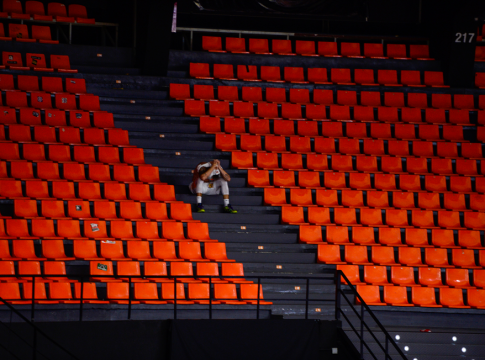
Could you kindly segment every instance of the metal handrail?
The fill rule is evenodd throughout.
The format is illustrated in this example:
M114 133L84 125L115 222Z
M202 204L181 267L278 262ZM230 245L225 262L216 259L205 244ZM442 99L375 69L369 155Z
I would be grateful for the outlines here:
M346 282L346 284L350 289L355 297L360 300L361 310L361 315L358 314L355 307L352 303L347 297L341 288L341 286L336 286L336 291L338 294L337 296L343 295L347 302L351 307L361 321L361 325L366 327L369 332L373 337L384 352L386 356L386 360L390 358L388 352L388 343L390 342L393 347L395 348L402 359L407 360L407 358L405 355L388 332L374 314L364 300L357 291L355 287L349 280L345 274L340 270L336 270L335 274L336 280L337 285L341 283L341 277L343 277ZM375 336L372 330L368 326L365 322L363 318L364 310L366 310L382 332L384 333L386 340L385 348L383 348L381 344ZM341 306L336 310L336 317L338 321L341 313L347 318L341 310ZM361 335L358 337L362 340L360 341L365 343L363 337L363 328L361 328ZM369 349L373 356L374 356L371 350Z
M388 347L389 343L394 347L402 359L407 359L402 351L356 290L349 280L341 270L323 269L322 274L314 277L304 276L246 276L253 279L257 278L257 298L241 300L256 300L256 318L260 320L260 313L261 301L272 301L280 299L260 298L261 279L281 279L304 280L306 284L306 295L304 299L294 299L305 303L305 320L309 315L309 302L335 302L335 319L340 321L342 315L349 324L351 328L357 335L360 341L360 353L362 360L364 348L376 359L377 359L364 338L364 328L369 332L386 356L386 360L391 359ZM102 278L119 278L128 279L129 293L127 299L119 299L126 301L128 306L128 319L131 319L132 303L140 301L150 301L155 299L135 299L131 291L133 279L141 279L146 277L139 275L89 275L69 274L68 277L79 279L81 286L80 299L52 299L56 300L72 300L79 301L79 321L83 321L83 306L85 302L93 299L84 299L84 283L89 282L91 277ZM334 300L315 298L310 298L310 280L333 280L336 288ZM193 279L193 276L150 275L149 278L165 278L173 281L174 295L173 299L158 299L162 301L169 300L173 305L173 311L174 319L177 319L177 308L181 299L177 297L177 284L182 284L178 280L186 278ZM383 346L364 319L364 311L367 311L372 319L385 336L385 345ZM341 299L342 295L346 302L350 306L360 322L360 332L355 327L349 318L342 310ZM26 278L32 278L32 298L30 302L31 306L31 319L34 320L35 312L35 279L45 277L45 275L27 275ZM342 288L342 277L345 281L346 289L349 289L354 296L361 302L360 314L353 302L349 299ZM209 291L209 298L199 299L188 299L193 301L201 300L208 301L209 309L209 319L212 319L213 305L221 299L215 299L211 291ZM204 275L199 277L209 278L209 289L212 289L213 279L220 279L222 276L214 276ZM241 279L241 276L223 276L224 279ZM49 277L66 277L66 275L49 275ZM18 277L15 275L1 275L5 277ZM19 314L23 320L28 321L25 317ZM7 302L0 298L3 303ZM8 303L9 308L13 309Z
M18 316L24 321L31 326L34 330L33 347L32 345L33 351L33 359L37 358L36 357L36 353L38 352L37 347L37 332L43 336L74 359L81 360L72 353L49 336L42 330L36 326L33 322L29 320L6 301L0 296L0 302L7 306L10 310ZM34 298L35 289L33 285L33 296ZM17 336L19 335L14 332ZM45 355L42 356L46 357Z

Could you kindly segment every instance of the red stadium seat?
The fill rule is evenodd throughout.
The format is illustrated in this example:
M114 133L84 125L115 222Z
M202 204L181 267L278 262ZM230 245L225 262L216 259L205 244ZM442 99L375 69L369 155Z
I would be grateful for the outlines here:
M429 56L429 49L428 45L410 45L410 50L409 55L410 53L410 58L414 59L423 60L432 60Z
M319 56L316 54L315 47L315 42L313 41L306 41L296 40L295 45L295 50L296 54L306 56Z
M364 43L364 56L367 57L380 59L384 59L386 58L384 55L383 46L382 44L374 43Z
M295 55L292 51L291 41L289 40L283 40L273 39L272 42L272 52L279 55Z
M251 53L260 54L271 54L269 51L268 39L254 39L250 38L249 41L249 50Z
M260 69L261 73L260 78L265 81L272 82L284 82L281 78L281 72L279 67L277 66L261 66Z
M327 69L325 68L308 68L308 81L317 84L330 84L332 83L328 81Z
M360 44L358 43L349 43L343 42L339 45L341 45L341 49L340 54L343 56L355 58L362 58L360 48Z
M222 48L222 44L221 37L203 36L202 39L202 46L203 50L206 50L212 52L219 52L223 53L225 52Z
M250 53L246 51L246 47L245 40L244 38L238 38L226 37L226 48L225 46L226 51L233 53Z
M416 70L402 70L401 73L401 83L406 86L418 87L422 87L426 86L421 83L421 78L420 71Z
M387 44L386 54L389 58L400 59L409 59L407 56L406 49L406 45L402 44Z
M369 85L373 86L374 85L378 85L375 81L374 74L374 70L370 69L355 69L354 72L354 80L356 84L365 85Z
M331 57L341 57L341 55L339 55L337 46L337 42L325 42L319 41L318 44L318 54L322 56Z

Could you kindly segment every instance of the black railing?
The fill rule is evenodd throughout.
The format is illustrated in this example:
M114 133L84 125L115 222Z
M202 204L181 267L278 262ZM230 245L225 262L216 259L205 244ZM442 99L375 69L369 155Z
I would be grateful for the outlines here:
M364 335L368 333L385 356L385 360L396 358L406 360L407 358L359 294L341 270L325 269L323 273L312 277L304 276L247 276L252 280L257 278L257 294L255 298L243 298L239 300L250 300L256 303L256 319L260 319L261 306L265 306L261 301L281 301L281 299L265 297L261 299L262 279L272 279L301 280L306 288L304 299L292 299L292 302L301 302L305 304L304 318L308 320L310 303L322 303L335 304L335 319L339 321L345 320L351 329L358 337L360 343L356 347L360 354L360 358L364 359L364 348L374 359L378 359ZM121 300L127 302L127 320L132 319L132 306L140 301L168 301L169 304L173 304L173 319L178 319L178 308L182 300L204 301L208 308L208 318L213 319L213 305L219 305L219 301L240 299L215 299L212 289L213 279L222 279L218 276L199 276L208 280L209 290L209 296L205 298L195 298L183 299L177 297L177 284L181 284L184 278L193 279L194 276L149 275L151 279L163 278L173 281L173 298L165 299L161 298L155 299L147 299L135 298L132 289L133 279L144 279L144 276L118 275L96 275L95 279L110 278L122 278L126 284L127 279L129 289L127 298L113 299L85 298L84 283L93 281L89 275L68 275L72 279L77 279L81 285L79 298L59 299L35 299L35 288L36 278L41 278L46 275L29 275L23 278L32 279L32 297L29 301L31 309L31 322L15 310L11 305L7 304L8 300L22 300L20 299L0 299L4 303L11 309L37 329L33 323L36 309L36 301L43 300L74 300L79 301L79 321L83 321L84 304L90 300ZM310 295L310 287L316 288L322 284L311 285L311 281L320 281L324 280L335 284L335 299L316 298ZM354 324L351 318L347 316L342 305L342 297L345 301L344 306L348 306L357 317L358 324ZM364 315L366 311L377 326L378 330L372 330ZM382 332L385 337L384 345L376 336L376 331ZM223 276L224 279L241 279L241 276ZM389 347L393 348L398 355L390 356ZM49 278L61 277L65 279L65 275L49 275ZM354 297L359 300L360 304L354 306ZM2 275L2 277L17 277L14 275ZM344 278L345 284L341 283Z
M39 355L44 359L57 359L56 355L49 356L46 351L40 351L38 348L38 338L40 334L50 343L51 349L53 347L57 350L56 353L60 352L68 356L72 359L80 360L77 357L64 347L45 333L45 332L36 326L33 322L29 320L6 301L0 297L0 305L6 305L10 311L15 314L33 330L31 343L24 338L25 332L21 335L1 320L0 323L9 333L14 335L20 342L32 350L32 359L36 360ZM8 345L3 345L0 340L0 347L13 358L18 359L26 358L24 357L19 357L10 349Z

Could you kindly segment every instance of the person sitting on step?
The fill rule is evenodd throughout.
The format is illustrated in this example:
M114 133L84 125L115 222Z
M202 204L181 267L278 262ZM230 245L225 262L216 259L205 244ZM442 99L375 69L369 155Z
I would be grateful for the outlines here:
M229 188L228 183L231 179L221 166L219 160L215 159L212 161L199 163L193 173L193 178L191 183L189 186L191 192L197 196L197 212L201 213L206 212L202 204L202 195L219 195L222 191L224 204L224 212L234 214L238 212L231 207L229 200Z

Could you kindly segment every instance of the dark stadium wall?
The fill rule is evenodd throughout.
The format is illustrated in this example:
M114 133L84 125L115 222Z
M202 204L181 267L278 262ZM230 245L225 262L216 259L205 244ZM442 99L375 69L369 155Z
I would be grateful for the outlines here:
M157 0L147 0L145 1L136 1L136 40L137 46L136 50L137 58L137 65L142 68L145 75L161 76L165 76L167 71L170 45L172 21L174 5L174 0L161 1Z
M155 321L99 321L35 323L39 328L80 359L100 360L113 359L176 360L193 359L223 360L270 359L287 360L300 359L309 359L350 360L359 358L354 347L335 321L303 320L177 320ZM4 338L10 338L9 349L22 358L30 358L31 350L18 338L4 329L0 332ZM37 337L39 351L51 358L60 359L69 358L41 336ZM25 324L13 323L8 325L30 344L33 337L31 329ZM3 352L0 348L0 358L7 360ZM334 348L338 349L338 354L331 354Z

